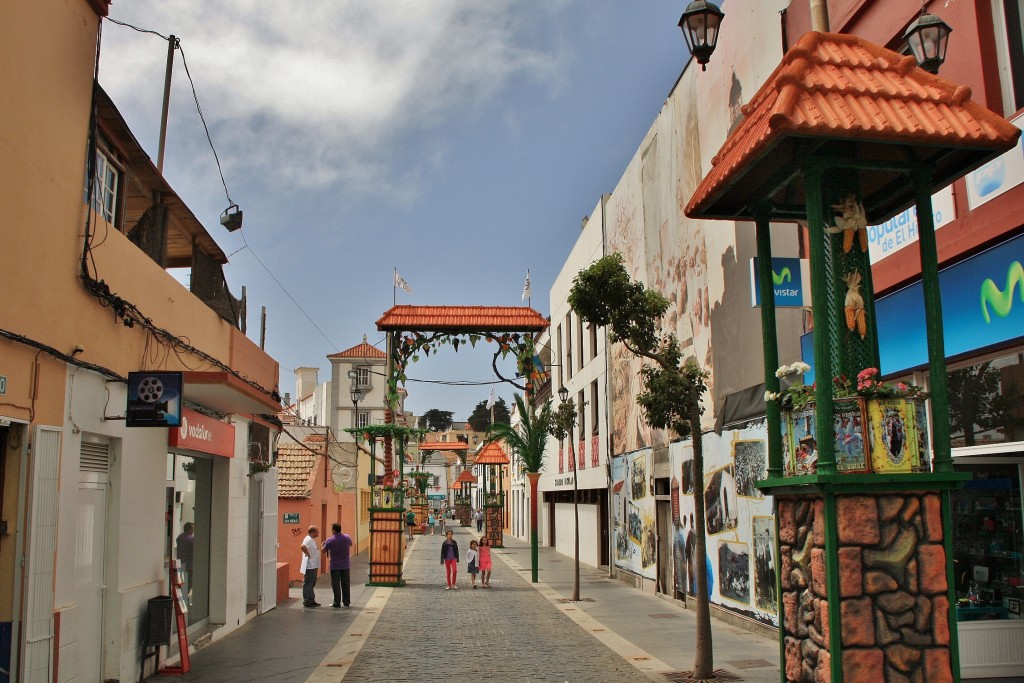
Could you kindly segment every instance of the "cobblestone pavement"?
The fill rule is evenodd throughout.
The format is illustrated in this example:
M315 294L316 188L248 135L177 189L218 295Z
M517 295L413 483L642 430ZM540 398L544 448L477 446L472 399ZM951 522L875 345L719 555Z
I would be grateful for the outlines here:
M444 570L439 561L441 538L418 537L410 550L404 574L407 585L393 592L378 617L371 634L341 679L324 677L316 680L373 681L426 681L452 677L502 681L612 681L619 682L653 680L581 628L500 559L495 556L492 588L472 590L464 559L470 540L477 537L466 529L455 528L462 560L457 590L445 590Z

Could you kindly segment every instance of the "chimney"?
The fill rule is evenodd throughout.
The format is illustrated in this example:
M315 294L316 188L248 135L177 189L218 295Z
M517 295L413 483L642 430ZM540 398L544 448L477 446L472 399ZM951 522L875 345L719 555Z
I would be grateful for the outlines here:
M309 367L300 367L295 369L296 383L296 403L301 401L312 393L316 389L317 381L318 369Z

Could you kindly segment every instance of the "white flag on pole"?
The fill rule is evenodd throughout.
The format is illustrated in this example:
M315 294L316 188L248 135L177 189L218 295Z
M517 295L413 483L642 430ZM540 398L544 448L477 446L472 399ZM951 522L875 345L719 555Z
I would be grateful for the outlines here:
M403 277L395 270L394 282L394 286L398 288L402 289L407 293L411 294L414 292L409 285Z
M528 300L531 296L531 287L530 274L528 269L522 294L522 300Z
M490 410L495 404L496 400L495 391L492 386L488 401L486 405L486 409Z

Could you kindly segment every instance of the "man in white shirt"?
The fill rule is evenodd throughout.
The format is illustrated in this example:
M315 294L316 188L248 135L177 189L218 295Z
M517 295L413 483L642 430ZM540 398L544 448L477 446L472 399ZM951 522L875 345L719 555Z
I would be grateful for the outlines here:
M319 607L320 603L316 603L314 590L321 562L319 546L316 541L319 535L318 527L311 525L308 529L308 535L303 539L300 549L302 555L300 569L304 576L302 592L303 596L303 606L312 608Z

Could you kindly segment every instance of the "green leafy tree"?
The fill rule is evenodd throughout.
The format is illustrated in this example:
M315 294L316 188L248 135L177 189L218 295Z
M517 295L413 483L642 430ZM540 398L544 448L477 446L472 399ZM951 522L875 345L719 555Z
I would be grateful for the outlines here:
M418 426L422 429L426 429L432 432L443 432L449 430L453 423L453 411L444 411L437 409L429 409L420 417Z
M574 312L588 323L606 328L611 342L623 344L628 351L645 360L641 373L644 390L635 398L644 412L646 423L655 428L670 429L681 438L692 437L696 528L696 632L694 678L713 679L713 658L706 564L706 539L701 418L703 411L701 400L706 388L706 373L693 358L683 359L676 335L660 331L660 321L669 308L669 301L659 293L646 289L645 284L633 280L627 271L621 254L613 254L602 258L576 275L568 300Z
M530 505L531 539L531 576L534 583L538 582L538 507L538 481L543 464L544 454L552 421L551 400L547 401L539 406L528 406L521 395L515 393L514 398L520 421L513 427L509 421L494 423L487 431L485 443L500 441L516 456L528 474L531 492Z
M1000 372L988 362L962 368L948 372L949 415L951 424L951 433L963 432L965 446L972 446L976 444L976 432L1000 428L1011 430L1015 425L1010 408L1019 398L1013 390L1001 393Z
M473 430L479 432L486 432L491 425L491 409L487 408L487 401L480 401L475 407L467 421ZM499 423L510 424L510 413L509 408L504 399L499 397L496 401L493 407L494 423Z

